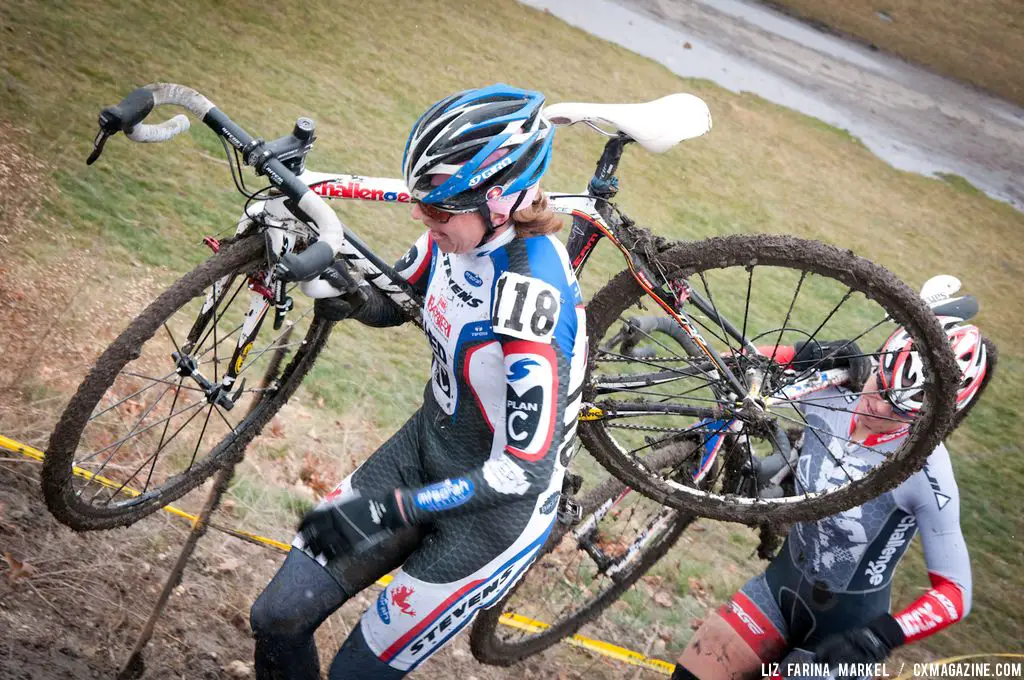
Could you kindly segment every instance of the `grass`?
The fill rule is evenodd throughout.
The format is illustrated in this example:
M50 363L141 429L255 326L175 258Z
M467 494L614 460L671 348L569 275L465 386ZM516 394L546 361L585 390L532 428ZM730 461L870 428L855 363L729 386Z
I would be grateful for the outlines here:
M165 145L141 146L113 138L97 165L85 168L98 110L146 81L181 81L207 94L250 132L269 138L287 132L299 114L315 118L320 135L309 167L395 177L408 128L425 106L451 91L501 80L543 90L551 100L643 101L684 90L706 98L716 119L712 133L657 157L630 147L621 165L621 205L631 216L665 236L684 240L734 232L785 232L840 244L892 269L915 286L936 272L954 272L984 304L979 323L1003 350L999 376L966 427L949 439L963 496L963 522L975 569L975 605L970 619L922 645L933 654L1012 648L1024 637L1024 578L1019 541L1024 526L1016 499L1024 492L1024 460L1019 456L1022 364L1021 312L1015 292L1024 277L1024 251L1018 246L1024 215L950 179L932 179L898 171L881 162L846 133L748 94L734 95L706 81L682 80L668 70L516 3L439 2L333 3L269 6L230 0L219 3L66 3L13 0L0 5L0 124L19 129L7 136L45 169L37 184L7 183L0 203L21 201L33 208L3 250L1 265L31 299L53 275L82 292L74 307L57 316L61 347L77 346L91 320L85 302L100 301L115 314L121 292L142 274L167 284L207 255L198 239L230 230L241 208L213 134L198 125L185 137ZM267 444L275 473L241 477L235 489L279 506L288 517L296 500L274 486L296 483L303 454L311 451L339 459L339 474L374 449L418 405L429 362L427 346L412 328L384 331L342 325L297 398L303 409L318 411L312 422L286 420L297 432L283 461L280 441ZM712 527L657 566L661 574L683 559L688 576L708 559L718 571L736 563L740 571L714 583L713 599L719 602L758 567L736 529ZM404 209L336 203L342 218L387 259L399 256L420 231ZM584 187L600 151L602 140L580 128L559 131L548 188L568 191ZM593 257L582 286L589 296L623 264L604 247ZM31 319L0 289L11 322L0 333L51 327L41 303ZM912 556L897 578L897 605L910 601L926 579L919 557ZM74 385L90 363L61 375ZM905 26L903 9L890 5L895 27ZM40 372L51 364L49 351L35 357ZM45 443L45 426L33 425L33 435ZM683 645L690 631L682 630L672 644ZM447 26L448 42L433 28ZM320 442L307 436L315 424ZM986 51L1001 40L985 39ZM3 348L25 348L12 340Z
M941 74L974 84L1012 101L1024 104L1024 78L1016 58L1024 49L1024 13L1016 0L983 0L976 2L935 3L924 0L771 0L772 3L798 15L851 35L913 62L925 65ZM878 12L885 13L892 21L880 19Z
M234 515L239 521L244 522L254 513L263 513L267 507L282 511L288 520L300 516L312 508L314 504L309 498L288 489L269 489L254 476L243 471L233 478L229 491L235 500Z
M954 173L936 173L936 176L950 184L952 186L963 192L971 194L977 194L981 192L975 187L965 178Z

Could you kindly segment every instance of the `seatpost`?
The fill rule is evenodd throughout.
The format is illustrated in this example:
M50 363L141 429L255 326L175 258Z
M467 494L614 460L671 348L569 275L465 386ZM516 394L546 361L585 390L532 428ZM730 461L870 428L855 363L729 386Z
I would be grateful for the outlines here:
M618 188L618 179L615 174L625 145L634 140L621 133L608 141L598 162L595 173L588 186L588 193L593 196L609 200L617 194Z
M618 192L618 179L615 174L625 145L634 140L621 133L607 141L587 190L588 194L604 200L598 203L598 210L603 211L607 204ZM576 275L579 276L590 254L603 235L600 230L583 217L574 216L572 229L567 245L567 250Z

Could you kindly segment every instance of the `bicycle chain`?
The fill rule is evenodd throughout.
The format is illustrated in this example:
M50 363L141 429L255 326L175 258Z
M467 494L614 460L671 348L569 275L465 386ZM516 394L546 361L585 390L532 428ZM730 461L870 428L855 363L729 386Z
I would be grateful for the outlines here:
M693 427L677 428L673 428L662 426L639 425L623 424L613 424L609 423L604 426L611 428L626 429L648 431L664 432L687 433L692 433L696 431Z
M656 368L657 362L671 362L675 363L682 362L694 363L696 360L692 357L683 357L676 356L666 358L658 357L654 360L644 358L642 361L636 358L624 357L596 358L594 362L598 363L602 362L615 363L624 363L626 362L633 363L656 364L651 368Z

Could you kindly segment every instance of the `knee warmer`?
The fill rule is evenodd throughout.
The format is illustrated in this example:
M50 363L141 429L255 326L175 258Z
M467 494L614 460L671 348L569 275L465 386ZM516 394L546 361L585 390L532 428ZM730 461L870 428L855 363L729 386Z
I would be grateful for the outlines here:
M278 637L291 638L311 635L329 615L350 597L326 570L303 551L293 548L280 569L252 606L250 614L250 625L256 637Z

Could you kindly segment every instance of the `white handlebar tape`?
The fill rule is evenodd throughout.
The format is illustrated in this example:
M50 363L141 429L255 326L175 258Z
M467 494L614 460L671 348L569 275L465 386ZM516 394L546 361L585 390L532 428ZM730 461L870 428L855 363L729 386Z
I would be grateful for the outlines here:
M127 135L132 141L146 143L153 143L166 141L190 129L190 120L183 114L178 114L168 120L158 124L140 124L134 127Z
M200 93L192 89L182 85L171 83L157 83L144 86L153 93L154 106L169 104L180 106L191 112L202 120L215 105L210 100Z

